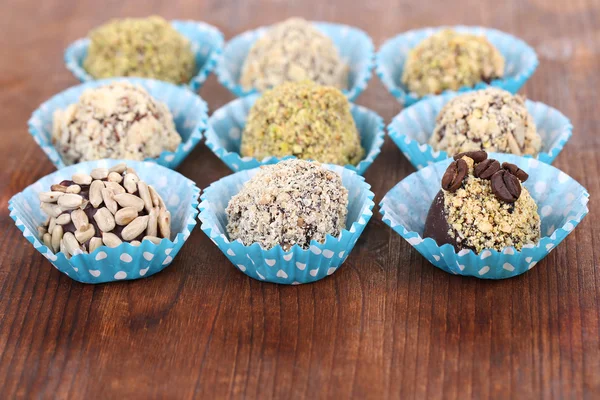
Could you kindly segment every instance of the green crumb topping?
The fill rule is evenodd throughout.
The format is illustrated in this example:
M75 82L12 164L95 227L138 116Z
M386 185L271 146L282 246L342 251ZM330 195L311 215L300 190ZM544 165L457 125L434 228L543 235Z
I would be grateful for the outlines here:
M473 86L482 81L487 82L502 77L504 73L504 59L500 52L483 36L459 33L453 30L445 29L425 39L409 52L402 76L402 81L410 91L422 96L429 94L438 94L446 90L456 90L464 86Z
M195 70L195 60L189 41L172 27L166 20L157 16L136 19L132 18L113 20L91 31L89 35L90 43L87 56L84 62L84 69L96 79L122 76L132 76L152 78L177 84L186 83L191 79Z
M356 165L363 157L364 151L360 143L360 138L350 110L350 104L341 91L333 87L322 86L310 81L285 83L265 92L256 102L250 111L242 137L241 154L261 160L269 156L281 157L293 155L301 159L310 159L322 162L343 165L349 164Z

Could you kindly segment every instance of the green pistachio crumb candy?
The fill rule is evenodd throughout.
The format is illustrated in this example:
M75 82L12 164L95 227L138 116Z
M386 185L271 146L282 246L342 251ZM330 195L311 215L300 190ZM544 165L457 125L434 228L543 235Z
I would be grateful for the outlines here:
M499 51L483 36L459 33L453 30L445 29L425 39L409 52L402 76L402 81L410 91L422 96L429 94L439 94L446 90L457 90L464 86L473 86L482 81L487 82L502 77L504 73L505 60Z
M172 27L167 21L160 17L152 17L136 19L132 18L112 20L89 33L90 43L87 56L84 62L84 69L96 79L122 76L132 76L152 78L177 84L187 83L191 78L195 70L195 60L189 41Z
M341 91L333 87L322 86L310 81L285 83L265 92L256 102L250 111L242 137L241 154L261 160L269 156L281 157L291 155L304 159L310 159L322 162L343 165L349 164L356 165L363 157L364 151L360 143L360 138L350 110L350 104Z

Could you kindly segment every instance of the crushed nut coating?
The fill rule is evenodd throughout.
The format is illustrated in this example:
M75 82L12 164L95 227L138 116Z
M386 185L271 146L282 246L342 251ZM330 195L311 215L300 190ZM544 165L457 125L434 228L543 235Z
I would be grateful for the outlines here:
M350 110L350 104L344 95L337 89L316 84L310 81L285 83L264 93L256 102L250 111L242 137L241 150L242 155L256 158L260 160L268 156L282 157L292 155L302 159L311 159L316 161L341 165L356 164L363 158L364 151L360 143L360 137Z
M446 90L457 90L464 86L472 86L483 81L488 83L503 76L505 61L500 52L483 36L459 33L450 29L445 29L425 39L409 52L402 75L402 81L410 91L422 96L429 94L439 94Z
M298 18L291 18L272 27L263 37L258 39L251 48L242 68L240 83L246 89L255 88L262 91L288 81L300 81L308 79L324 85L329 85L341 89L348 89L348 66L343 63L333 42L330 38L322 33L308 21Z
M131 76L152 78L177 84L187 83L193 75L195 68L195 61L190 42L161 17L154 16L146 18L129 18L112 20L90 32L90 44L84 64L86 71L96 79L124 76Z
M497 88L490 88L463 94L452 99L445 105L437 116L435 130L429 142L435 150L443 150L452 155L463 152L478 150L484 150L490 152L512 153L518 155L535 155L540 151L542 143L534 122L526 107L525 102L522 97Z
M89 89L83 92L78 102L70 105L66 109L54 111L53 120L53 128L52 141L67 165L79 162L106 158L138 160L158 157L163 150L174 151L182 140L176 130L172 115L166 105L154 99L142 87L125 82L116 82L101 87Z
M274 165L265 166L251 179L247 182L238 194L232 197L226 210L228 221L227 230L231 240L240 239L246 246L257 242L266 250L280 244L287 252L295 243L306 250L309 246L312 239L323 244L327 234L337 238L345 227L348 202L348 191L342 184L341 176L325 168L318 163L300 160L286 160Z
M478 253L485 249L494 249L500 252L504 247L513 246L519 251L525 244L536 244L540 238L540 218L537 212L537 205L524 186L520 194L514 203L505 202L496 197L492 190L492 184L490 180L476 178L473 174L473 160L466 156L462 158L469 164L469 173L465 179L463 186L453 193L444 190L444 206L449 228L448 235L456 241L457 247L473 249Z

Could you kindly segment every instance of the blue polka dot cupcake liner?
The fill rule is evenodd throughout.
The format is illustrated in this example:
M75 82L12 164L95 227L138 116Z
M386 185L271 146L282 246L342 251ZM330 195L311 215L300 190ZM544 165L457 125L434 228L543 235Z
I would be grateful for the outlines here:
M72 87L54 96L39 106L32 114L28 122L29 132L57 169L64 168L66 164L52 142L53 115L56 110L67 108L71 104L76 103L85 90L102 86L119 81L126 81L144 88L155 99L166 104L172 114L177 131L183 140L174 152L164 151L156 158L148 158L144 161L154 162L172 169L176 169L202 139L202 133L206 127L208 118L206 103L196 94L184 87L179 86L156 80L141 78L112 78L107 79L89 82Z
M105 160L85 162L61 169L39 180L11 198L9 202L10 215L27 240L58 270L76 281L93 284L124 280L133 280L147 277L161 271L172 263L196 224L199 190L193 181L176 172L153 163L121 160ZM171 213L171 228L173 240L163 238L158 245L148 240L142 241L141 245L135 246L125 243L113 248L102 246L90 254L80 254L67 259L63 253L54 253L44 245L36 229L47 217L41 210L38 196L40 192L48 191L51 185L69 179L76 173L88 173L95 168L108 168L122 162L135 169L141 179L154 187L164 200L167 207Z
M428 144L435 128L437 116L445 104L460 94L456 93L445 93L445 94L428 98L410 107L403 109L392 121L387 127L389 136L415 168L420 169L449 157L445 151L436 151ZM542 149L534 158L544 163L551 164L560 153L572 134L573 127L569 119L557 110L543 103L526 100L526 106L536 125L537 130L542 140Z
M242 157L240 153L241 139L249 111L260 95L256 94L234 100L214 112L208 121L208 126L205 133L207 146L234 172L255 168L264 165L274 164L284 159L293 158L293 156L279 157L267 157L261 160L251 157ZM379 154L384 141L384 126L383 119L374 111L351 103L351 112L361 138L361 145L365 150L366 156L356 165L346 165L345 167L361 175L363 175Z
M533 74L539 63L536 53L527 43L509 34L490 28L466 26L445 26L407 31L385 42L376 55L376 73L391 94L404 106L409 106L429 96L420 97L416 94L411 92L401 81L404 65L410 50L426 38L441 30L450 28L458 32L485 36L499 51L505 59L505 66L504 77L493 81L489 83L481 82L473 87L463 86L457 91L464 92L491 86L501 88L515 94Z
M224 43L224 39L223 35L216 27L202 22L174 20L170 22L176 30L190 41L192 50L194 54L197 70L195 74L187 85L194 92L198 91L202 86L210 74L215 68L222 51ZM82 82L87 82L96 80L83 68L84 61L87 56L90 40L89 38L81 38L70 44L65 51L64 60L67 68L76 78Z
M200 211L201 228L237 269L250 277L260 281L283 284L301 284L315 282L332 274L345 262L372 215L374 193L370 191L370 185L360 176L348 169L339 166L323 164L328 168L341 176L344 187L348 189L348 197L349 201L346 227L337 238L327 234L325 242L321 243L313 240L307 250L295 245L288 252L278 245L266 251L257 243L247 246L239 240L233 241L228 238L226 208L231 198L239 192L243 186L260 169L247 170L233 174L213 183L204 190L199 207Z
M525 273L547 256L582 220L588 212L589 195L586 189L573 179L558 169L532 158L527 158L506 154L490 153L490 157L502 162L514 163L530 174L528 179L524 184L537 204L541 222L541 239L535 244L526 244L520 251L511 246L499 251L492 249L476 253L471 250L462 250L457 253L450 243L439 246L433 239L422 237L427 214L431 204L440 189L441 178L452 160L450 159L433 164L410 175L389 191L380 203L380 210L384 222L400 235L433 265L449 273L486 279L505 279Z
M346 25L321 22L313 22L317 29L332 39L343 61L350 66L349 83L349 89L343 91L347 98L353 102L365 89L372 75L374 52L374 46L371 38L362 30ZM255 93L257 89L245 89L239 84L242 67L254 42L267 32L270 26L266 26L240 34L229 41L226 45L217 67L216 72L219 82L235 95L240 97Z

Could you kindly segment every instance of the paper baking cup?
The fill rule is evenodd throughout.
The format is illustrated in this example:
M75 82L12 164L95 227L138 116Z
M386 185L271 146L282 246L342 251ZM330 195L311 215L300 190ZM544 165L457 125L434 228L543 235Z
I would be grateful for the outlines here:
M196 68L196 73L187 85L194 92L198 91L215 67L223 48L224 40L222 33L215 27L202 22L173 20L171 23L173 27L190 41L192 50L195 56ZM82 82L86 82L95 80L83 67L84 60L87 56L88 49L90 42L90 38L82 38L72 43L65 51L64 58L67 68L71 71L74 76Z
M374 47L372 40L365 32L359 29L345 25L320 22L312 22L323 33L331 38L339 52L341 59L350 66L349 81L349 90L342 91L352 102L366 89L368 82L371 78L371 72L373 67ZM219 82L237 96L240 97L255 93L256 89L245 90L239 83L242 67L252 46L256 40L264 35L271 28L268 26L245 32L231 39L226 45L216 69Z
M347 258L372 215L374 193L370 191L370 185L365 182L364 178L351 171L340 166L324 165L329 169L339 174L342 178L343 185L348 189L349 204L346 225L350 230L344 229L338 238L327 235L325 243L311 242L309 249L303 249L295 244L289 251L285 251L278 245L269 250L265 250L257 242L247 247L240 240L230 241L226 230L227 218L225 210L229 201L259 169L255 169L238 172L213 183L203 193L199 207L200 211L201 228L223 253L240 271L257 280L283 284L298 284L314 282L334 273Z
M241 137L249 111L260 95L256 94L234 100L214 112L209 119L207 129L205 133L207 146L233 171L252 169L264 165L274 164L284 159L293 158L293 156L279 157L267 157L261 160L251 157L244 157L240 156ZM351 104L351 112L361 138L361 146L365 149L366 155L356 166L348 164L345 167L361 175L365 172L379 154L384 140L383 119L373 111L357 105Z
M446 93L442 95L430 97L410 107L403 109L392 121L387 127L389 135L415 168L419 169L436 162L448 158L448 154L444 151L436 151L428 144L430 138L433 134L436 123L436 118L444 105L459 94L455 93ZM571 136L573 127L569 119L557 110L542 103L526 100L526 107L533 118L542 140L542 150L535 158L544 163L551 164L561 151Z
M447 27L426 28L408 31L386 41L381 47L376 56L376 73L389 91L402 105L408 106L422 99L417 94L409 92L408 88L401 82L404 65L409 52L413 48L424 39L441 30L450 28L459 32L485 36L499 51L505 59L504 78L493 80L489 85L482 81L473 87L464 86L457 91L461 92L493 86L502 88L512 93L516 93L532 75L538 64L538 59L534 50L525 42L509 34L493 29L479 27L459 26Z
M450 159L436 163L410 175L389 191L380 203L380 211L384 221L398 233L431 263L442 270L455 274L487 279L502 279L517 276L531 269L553 249L572 231L588 212L589 193L579 183L558 169L534 159L505 154L490 153L490 158L513 163L529 173L530 177L524 184L537 204L541 222L541 239L536 245L525 245L520 252L513 247L505 247L502 251L484 250L478 254L470 250L462 250L457 253L449 243L439 247L432 238L422 238L427 214L432 201L440 189L441 178L451 161Z
M155 274L171 264L173 260L189 236L196 223L199 190L192 181L178 173L153 163L121 160L100 160L77 164L57 171L39 180L11 198L9 202L10 215L27 240L60 271L75 280L84 283L102 283L123 280L139 279ZM37 232L37 227L46 219L46 215L41 211L38 193L49 190L50 186L71 177L74 173L89 173L92 169L100 167L110 167L122 162L135 169L142 180L155 187L165 202L172 216L171 228L173 240L164 239L157 245L145 239L140 246L133 246L128 243L123 243L114 249L102 245L92 253L77 255L67 260L63 253L54 254L43 243Z
M85 90L105 85L119 81L126 81L145 88L153 98L166 104L173 116L177 132L181 135L182 141L175 152L163 151L158 158L148 158L144 161L151 161L172 169L177 168L180 164L190 153L202 138L202 132L206 127L208 117L206 103L197 95L186 88L155 80L142 78L113 78L89 82L72 87L50 98L34 111L28 122L29 132L55 166L59 169L65 167L65 163L52 143L52 129L53 113L59 109L65 109L71 104L76 103Z

